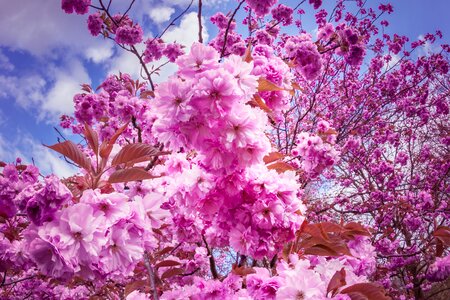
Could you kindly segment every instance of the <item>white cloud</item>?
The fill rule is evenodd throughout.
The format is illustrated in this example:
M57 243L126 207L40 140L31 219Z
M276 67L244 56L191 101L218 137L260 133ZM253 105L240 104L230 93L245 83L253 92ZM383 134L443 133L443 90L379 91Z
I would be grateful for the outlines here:
M186 47L190 48L193 42L198 41L198 33L199 29L198 25L197 12L192 12L187 14L182 18L179 26L173 27L167 31L163 37L164 41L169 42L176 42L186 46ZM202 18L202 22L203 28L202 33L204 41L207 41L209 37L205 24L204 18Z
M171 7L157 7L150 10L149 14L148 14L152 21L156 23L156 24L160 24L169 21L172 15L175 11L175 9Z
M93 61L95 63L102 63L104 62L111 57L114 53L114 44L110 41L105 40L103 44L92 46L86 49L84 53L85 57L89 60Z
M69 65L63 68L55 68L54 72L53 72L55 80L53 86L47 92L44 99L43 98L42 109L45 111L41 117L46 115L57 116L61 114L70 114L74 112L73 97L75 94L80 92L80 84L85 83L90 84L89 76L80 61L73 60Z
M23 108L37 110L37 118L40 120L46 119L47 122L56 121L61 114L69 114L73 112L73 96L80 91L80 83L91 83L86 70L80 61L72 59L70 62L59 66L52 65L48 66L47 73L52 75L46 80L37 73L20 77L16 76L4 76L0 75L0 85L2 88L0 91L0 97L10 101L14 101Z
M55 174L61 178L70 176L76 173L77 169L69 164L62 158L58 157L58 154L45 147L27 134L20 134L18 139L11 141L7 141L5 137L0 134L0 156L2 161L7 162L14 162L17 157L20 157L25 164L30 164L34 162L40 170L42 174L46 175L51 174Z
M10 61L8 57L3 53L2 52L0 48L0 70L4 69L2 70L10 71L14 70L14 66Z
M108 62L108 74L119 74L119 72L126 73L136 79L141 78L140 73L141 75L141 66L139 62L137 57L133 54L125 50L119 49L118 53L112 58ZM141 44L136 46L139 52L144 52L145 46Z
M3 89L0 89L0 98L6 99L10 101L14 101L22 107L26 109L34 106L37 104L41 103L44 96L42 91L45 89L46 81L36 74L34 75L27 75L22 77L10 76L6 76L0 75L0 85Z
M63 12L60 6L60 1L50 0L31 1L27 0L15 0L13 1L2 1L2 8L0 11L0 28L4 28L0 32L0 46L10 47L13 50L19 49L28 51L34 55L38 56L51 54L50 50L60 47L66 47L73 51L83 52L88 47L103 42L89 35L86 26L86 16L72 15L68 15Z
M179 25L180 26L172 26L165 34L162 38L166 43L176 42L185 46L185 51L188 52L192 44L198 40L198 34L192 34L198 32L198 21L196 12L192 12L183 16ZM130 74L134 78L141 78L141 66L137 58L132 53L125 51L120 51L118 55L111 59L108 74L118 74L119 71ZM166 80L169 76L175 72L177 68L175 64L169 63L160 69L159 76L155 75L152 77L156 83ZM161 60L146 66L151 70L153 66L158 66L167 61L166 59L161 59ZM203 26L203 31L202 32L204 40L207 40L209 36L206 26ZM144 50L144 46L140 45L138 49L140 53ZM203 25L205 20L202 18Z
M198 24L197 13L193 12L185 15L182 19L179 26L173 28L165 33L163 37L164 41L169 42L167 43L175 42L179 43L185 46L184 50L187 54L189 52L190 48L194 42L198 41ZM166 80L169 76L176 72L177 67L174 63L169 63L160 69L159 76L155 77L155 82L159 83ZM204 18L202 16L202 22L203 28L202 33L204 41L208 40L209 36L207 29ZM159 62L154 65L158 65L161 63Z

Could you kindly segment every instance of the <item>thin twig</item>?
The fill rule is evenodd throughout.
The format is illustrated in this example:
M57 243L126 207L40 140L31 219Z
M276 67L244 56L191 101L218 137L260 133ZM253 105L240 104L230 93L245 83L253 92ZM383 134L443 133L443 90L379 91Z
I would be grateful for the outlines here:
M67 141L67 140L61 132L55 127L53 127L56 132L60 135L63 140Z
M229 30L232 22L237 12L245 1L246 0L242 0L234 11L232 15L231 15L229 20L227 26L224 36L224 41L221 53L221 58L224 57L225 52L226 48L226 44Z
M121 22L127 14L131 9L135 1L136 0L132 0L128 8L122 16L118 23L120 24Z
M4 283L0 286L7 286L11 285L27 280L34 278L36 276L33 276L35 275L23 278L7 283Z
M205 246L207 250L207 255L209 256L210 266L211 273L214 279L218 279L219 277L216 266L213 254L203 234L202 237L202 238L205 244Z
M158 157L156 154L153 158L145 168L146 171L148 171L152 168L153 168L158 158ZM161 152L164 147L164 144L161 144L159 148L159 149Z
M149 275L149 281L153 294L153 298L154 300L158 300L159 298L157 288L156 290L155 275L153 269L150 263L150 261L148 257L148 253L146 251L144 254L144 263L146 267L147 271Z
M132 122L133 127L136 129L137 129L138 133L138 142L141 143L142 143L142 131L141 127L137 124L137 120L135 116L132 116L131 120Z
M199 37L198 39L199 43L203 43L202 30L203 30L201 16L202 18L202 0L199 0L198 3L198 13L197 18L198 16L199 31L198 33Z
M171 26L175 25L175 22L185 14L189 9L193 3L193 0L191 0L190 4L187 6L188 7L170 22L170 23L158 37L161 38L165 33Z
M151 78L150 72L149 71L143 59L142 55L140 55L138 51L134 45L132 45L130 49L127 49L118 43L116 44L118 45L124 49L134 54L138 59L143 69L147 76L147 80L149 81L152 91L154 90L154 84ZM107 15L112 22L113 22L115 26L119 27L119 23L114 20L109 11L109 4L107 9L103 3L103 0L99 0L100 6L101 4L102 9Z

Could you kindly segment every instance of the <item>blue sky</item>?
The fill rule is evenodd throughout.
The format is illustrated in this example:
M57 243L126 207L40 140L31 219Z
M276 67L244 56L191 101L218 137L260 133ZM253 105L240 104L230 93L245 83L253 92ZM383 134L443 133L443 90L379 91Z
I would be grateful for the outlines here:
M57 140L57 134L53 127L58 125L58 115L73 113L72 96L78 92L80 83L89 83L96 87L106 75L120 70L132 74L136 79L139 75L139 67L131 56L115 48L112 42L90 36L86 27L86 16L68 15L61 12L59 0L41 0L37 1L23 0L0 0L2 8L0 12L0 80L0 161L13 161L18 155L28 162L33 158L44 173L54 172L61 176L67 176L74 170L56 155L44 148L41 144L54 144ZM450 9L450 0L395 0L390 2L394 5L394 13L385 18L391 23L387 33L396 32L414 39L420 35L440 29L444 35L443 43L450 43L450 19L447 14ZM170 17L186 7L189 0L158 1L138 0L131 14L145 25L144 31L149 35L159 32L167 23ZM188 46L197 39L196 7L194 4L189 13L165 35L166 39L183 43ZM226 12L233 10L238 2L234 0L204 0L205 29L204 36L206 40L214 35L215 30L208 21L210 16L219 10ZM306 29L313 30L313 9L306 3L302 5L307 14L303 20ZM117 9L123 12L128 1L115 0L116 5L123 5ZM161 81L173 71L173 67L169 67L161 73ZM299 1L280 1L295 6ZM378 6L376 0L368 0L369 5ZM324 0L326 7L335 2L331 0Z

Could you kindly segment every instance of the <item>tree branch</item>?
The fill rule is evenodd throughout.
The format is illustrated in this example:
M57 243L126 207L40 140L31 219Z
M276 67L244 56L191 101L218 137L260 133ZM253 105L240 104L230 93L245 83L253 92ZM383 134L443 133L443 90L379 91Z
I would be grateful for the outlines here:
M148 253L146 251L144 254L144 261L147 271L149 275L149 281L153 294L153 298L154 300L158 300L159 299L158 292L156 287L154 270L153 269L150 263L150 261L148 257Z
M229 20L227 26L224 36L224 41L221 53L221 58L224 57L226 48L226 44L229 30L232 22L237 12L245 1L246 0L242 0L234 11L232 15L231 15Z
M199 43L203 43L202 30L203 30L201 16L202 18L202 0L199 0L198 3L198 13L197 15L199 27L198 38Z
M218 279L219 277L216 266L215 262L214 257L210 248L209 247L207 242L203 234L202 237L202 238L205 244L205 246L207 249L207 254L209 257L210 264L210 268L212 275L214 279Z

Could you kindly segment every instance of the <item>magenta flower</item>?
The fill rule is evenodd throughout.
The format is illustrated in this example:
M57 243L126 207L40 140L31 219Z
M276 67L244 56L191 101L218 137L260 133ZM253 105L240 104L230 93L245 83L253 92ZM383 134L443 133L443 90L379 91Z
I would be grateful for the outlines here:
M193 102L196 107L201 110L208 110L217 117L222 117L227 113L235 102L239 101L239 98L236 94L237 87L235 81L231 75L223 70L219 69L220 70L211 70L203 72L201 77L197 86L198 91L195 98L193 98Z
M65 258L69 258L73 261L78 261L90 263L96 260L102 247L107 241L105 235L106 229L105 218L101 212L95 212L93 206L83 203L78 203L63 210L59 220L59 227L51 229L51 233L58 231L59 243L57 246ZM50 224L55 226L56 224Z
M176 62L179 67L179 73L184 76L189 77L201 72L208 70L214 69L218 64L219 59L219 55L217 51L211 47L209 47L199 43L194 43L191 48L190 53L179 57Z
M67 13L70 14L74 12L78 14L84 14L88 13L89 9L89 5L91 4L91 0L62 0L61 5L62 9Z
M72 276L74 271L70 264L68 264L64 257L63 257L58 249L51 243L40 238L37 232L33 229L30 228L24 233L28 243L27 249L31 259L35 262L40 272L46 275L62 279L68 279Z
M91 15L90 14L87 21L88 25L88 28L90 32L93 36L96 36L100 34L102 29L103 21L101 17L99 12L96 13Z
M142 28L137 24L133 25L123 25L117 28L116 32L115 41L120 44L133 45L142 42L143 34Z

